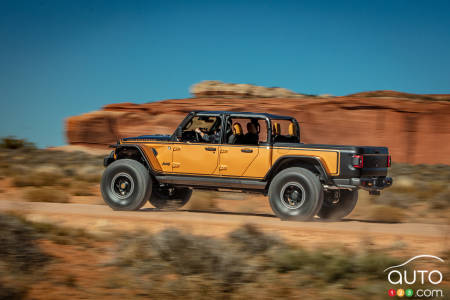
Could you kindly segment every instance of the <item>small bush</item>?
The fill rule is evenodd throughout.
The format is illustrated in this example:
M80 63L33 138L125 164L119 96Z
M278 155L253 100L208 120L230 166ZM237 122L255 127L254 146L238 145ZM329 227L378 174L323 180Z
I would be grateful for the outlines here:
M29 174L25 174L21 176L15 176L13 180L13 185L17 187L33 186L37 187L46 186L55 186L62 185L62 181L63 177L57 174L43 173L33 173Z
M309 253L303 249L299 248L300 249L289 249L283 248L285 249L277 249L277 250L272 257L274 265L277 271L281 273L285 273L291 271L298 270L306 266L309 260Z
M77 196L91 196L95 195L92 191L92 190L94 186L93 184L84 182L76 181L72 181L70 184L70 189L69 189L71 194Z
M384 222L394 223L398 223L403 221L405 217L405 213L404 213L403 209L391 206L385 205L375 205L377 206L373 206L370 210L369 217L372 220Z
M234 231L229 234L229 238L234 242L240 245L240 250L246 252L253 253L251 254L257 253L264 252L268 250L272 247L281 244L281 241L275 237L265 234L259 230L252 224L247 224Z
M7 264L13 269L20 271L27 272L36 267L44 263L49 259L42 252L35 242L38 236L31 226L25 223L17 217L8 215L0 214L0 261L1 261Z
M49 188L44 187L40 188L34 188L26 191L24 195L25 199L32 202L43 202L64 203L68 203L69 201L69 195L64 191L52 188Z
M7 137L5 137L0 140L0 148L16 150L17 149L34 149L36 148L34 144L24 139L19 139L15 137L11 136Z
M41 271L43 266L50 260L50 256L46 255L37 245L36 240L39 236L34 229L17 217L3 214L0 214L0 299L23 299L26 295L31 284L37 281L40 277L35 275Z
M447 187L435 195L435 196L428 200L428 203L431 209L445 209L450 208L450 187L447 186Z
M183 233L175 229L166 229L153 236L148 236L144 234L139 234L132 238L126 238L120 245L114 264L127 267L139 274L154 273L174 273L183 276L191 276L196 275L209 277L216 281L225 290L232 290L234 286L249 279L252 270L241 253L235 251L227 244L221 241L215 239Z
M81 228L78 228L59 226L50 223L36 222L30 222L26 220L25 221L39 236L50 240L58 244L65 244L63 245L72 244L81 245L85 244L88 245L90 241L98 239L96 236L89 233L85 230Z
M75 196L91 196L95 195L90 189L82 188L71 189L71 194Z
M251 225L245 225L230 234L228 239L223 240L184 233L174 229L167 229L153 235L139 233L121 239L120 245L116 250L113 264L127 270L124 274L133 274L129 282L141 282L146 294L154 298L171 298L208 299L207 295L222 299L234 298L239 299L248 298L244 295L257 295L275 297L286 297L287 294L298 295L299 289L332 287L335 295L342 296L350 289L354 290L363 284L368 282L376 284L384 281L386 275L383 271L387 266L398 264L398 261L380 252L364 250L355 252L338 245L331 245L327 248L309 250L287 244L261 232ZM256 240L263 240L261 246Z

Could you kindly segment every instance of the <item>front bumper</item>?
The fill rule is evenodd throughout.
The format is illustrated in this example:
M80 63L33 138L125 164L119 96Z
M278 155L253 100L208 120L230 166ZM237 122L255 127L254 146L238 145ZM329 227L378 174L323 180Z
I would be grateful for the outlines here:
M104 158L104 163L103 161L104 167L106 167L110 164L115 160L114 155L114 151L112 151L109 156L105 157Z

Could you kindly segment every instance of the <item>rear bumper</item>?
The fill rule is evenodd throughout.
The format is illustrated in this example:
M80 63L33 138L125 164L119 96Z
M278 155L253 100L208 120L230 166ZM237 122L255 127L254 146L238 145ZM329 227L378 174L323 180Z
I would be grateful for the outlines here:
M334 181L337 187L342 188L349 188L356 189L360 188L370 191L368 192L375 191L379 191L392 185L393 181L391 177L386 177L370 177L342 179L335 179Z
M373 178L357 178L359 179L359 183L358 187L368 190L381 190L385 188L389 187L392 185L393 181L391 177L377 177Z

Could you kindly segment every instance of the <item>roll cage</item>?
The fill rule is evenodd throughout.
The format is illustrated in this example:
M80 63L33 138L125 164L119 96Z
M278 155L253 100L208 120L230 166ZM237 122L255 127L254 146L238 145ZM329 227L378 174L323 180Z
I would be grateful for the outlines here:
M300 142L301 138L299 124L295 118L288 116L277 115L265 113L238 112L218 111L193 111L187 115L177 128L171 137L171 141L178 141L182 134L182 130L190 120L196 116L200 116L219 117L221 120L221 127L226 128L229 126L228 119L233 118L264 119L267 123L267 136L268 138L266 143L260 143L260 145L274 145L272 128L273 120L284 120L291 121L294 125L295 134ZM222 130L219 144L225 143L227 131L226 130Z

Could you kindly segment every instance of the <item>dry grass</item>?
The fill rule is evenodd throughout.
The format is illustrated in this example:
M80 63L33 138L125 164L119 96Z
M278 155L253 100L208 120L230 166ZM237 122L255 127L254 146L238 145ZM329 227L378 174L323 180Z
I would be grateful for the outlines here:
M276 237L262 232L252 225L245 225L232 232L225 238L205 237L169 228L153 234L142 232L118 232L99 243L96 237L78 229L66 228L44 223L29 222L20 217L0 215L0 283L0 298L24 298L31 285L43 279L49 280L45 288L64 287L68 293L79 289L88 289L90 298L103 298L111 293L129 298L174 299L246 299L250 297L261 299L281 298L286 299L310 298L315 299L381 299L388 288L383 270L388 266L398 264L398 260L381 251L366 245L357 250L351 250L335 243L312 249L291 245ZM58 248L73 251L88 251L102 258L96 268L108 271L108 275L87 283L79 278L91 260L75 266L79 269L76 273L59 273L59 279L44 273L56 266L69 269L75 267L59 259L52 260L37 245L35 241L40 239L53 240L52 249L57 252ZM85 249L79 245L88 245ZM43 268L50 264L51 268Z
M21 299L25 297L31 284L42 279L40 275L42 267L46 265L51 258L42 251L36 242L39 236L33 228L18 217L0 214L0 299Z
M24 192L24 197L25 199L32 202L43 202L64 203L68 203L70 199L69 194L62 190L53 188L43 187L38 188L32 188Z
M19 188L26 188L24 194L26 199L30 201L59 202L65 203L69 201L69 194L77 196L89 196L94 195L93 190L99 183L104 169L102 163L104 158L80 152L68 152L49 150L37 149L25 140L8 138L0 143L0 173L8 178L12 178L12 185Z
M380 291L372 285L385 286L383 268L398 261L382 253L366 249L357 252L351 251L341 246L332 246L311 250L287 244L276 237L264 234L252 225L245 225L230 234L227 239L218 239L194 235L173 229L167 229L153 235L142 233L122 238L110 264L122 269L121 275L130 278L128 288L135 289L137 294L145 293L155 299L208 299L212 298L229 299L243 299L251 296L266 299L276 297L293 298L306 292L313 293L315 299L329 299L330 292L336 298L346 297L349 293L362 296L368 285L373 291L363 296L368 297ZM139 287L132 282L141 282Z

